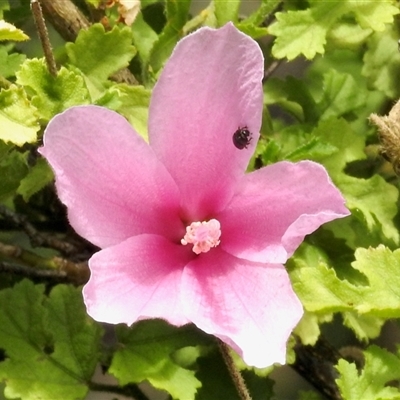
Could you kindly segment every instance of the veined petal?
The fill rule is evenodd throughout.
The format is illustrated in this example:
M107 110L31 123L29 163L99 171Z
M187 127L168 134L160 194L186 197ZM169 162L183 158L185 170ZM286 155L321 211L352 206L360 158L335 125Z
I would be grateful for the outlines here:
M70 223L79 234L100 247L106 247L120 242L131 236L144 233L163 234L170 238L173 232L176 236L172 239L180 240L185 230L179 219L179 193L177 187L164 167L156 157L148 144L137 134L123 117L112 111L96 106L81 106L71 108L51 120L44 134L44 146L39 150L54 169L58 194L63 203L67 206Z
M242 356L244 361L249 365L261 368L277 363L285 364L286 348L286 343L291 332L300 319L303 313L302 306L292 289L286 270L282 265L257 264L236 258L222 251L216 249L209 253L203 254L188 264L182 277L182 294L187 318L194 322L199 328L218 337L229 345Z
M243 175L258 140L262 114L262 100L263 55L257 43L239 31L230 23L219 29L202 28L179 42L164 69L154 89L150 105L149 134L150 143L159 158L167 168L181 191L183 209L187 212L187 220L202 220L206 216L223 208L230 199L237 181ZM252 134L252 139L248 147L240 150L233 143L232 137L237 129L245 125Z
M238 257L258 262L275 263L284 263L293 253L303 240L306 235L311 233L326 222L349 215L349 211L344 205L345 201L337 188L332 183L325 169L319 164L309 161L304 161L297 163L281 162L266 167L246 175L242 179L232 201L224 211L215 217L220 221L222 234L220 246L226 251Z
M129 325L140 319L149 318L162 318L175 325L182 325L189 322L184 314L179 298L182 271L184 267L194 256L192 252L180 245L175 244L160 236L152 235L137 235L115 246L104 249L93 255L89 262L91 273L90 279L83 289L84 299L88 312L95 320L110 323L125 323Z

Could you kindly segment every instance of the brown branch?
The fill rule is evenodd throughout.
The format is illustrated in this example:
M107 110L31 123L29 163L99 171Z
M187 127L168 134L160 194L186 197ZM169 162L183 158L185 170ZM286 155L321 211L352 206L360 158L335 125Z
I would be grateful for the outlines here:
M47 19L54 27L64 40L74 42L81 29L86 29L90 27L90 23L81 11L69 0L41 0L42 8Z
M340 400L341 396L334 380L338 377L334 367L341 357L340 353L328 342L324 338L320 337L314 346L303 345L298 338L294 348L296 355L296 361L292 366L296 371L329 399L332 400Z
M60 240L53 235L48 235L38 232L32 224L28 222L27 218L24 216L16 213L3 205L0 204L0 214L4 219L8 221L14 226L22 229L28 236L33 247L40 246L44 246L52 248L59 251L67 256L75 254L79 251L75 246L70 243Z
M56 280L58 282L65 282L65 283L69 281L65 272L61 272L52 270L48 270L38 269L18 264L15 264L3 261L0 261L0 272L4 272L31 278L35 278Z
M41 0L41 4L45 15L47 19L54 27L61 36L67 41L74 42L80 30L89 28L91 24L82 12L69 0ZM116 81L134 85L138 85L138 82L132 73L126 67L113 75L112 79Z
M85 284L88 281L90 274L87 262L81 262L75 263L69 260L59 257L45 258L33 252L13 244L8 244L0 242L0 254L4 258L13 260L18 263L16 271L21 274L26 273L27 276L50 276L64 279L74 284L79 285ZM48 271L44 274L38 271Z
M264 70L263 82L264 82L270 78L273 73L280 65L284 60L282 59L278 60L276 60L272 61L270 65Z

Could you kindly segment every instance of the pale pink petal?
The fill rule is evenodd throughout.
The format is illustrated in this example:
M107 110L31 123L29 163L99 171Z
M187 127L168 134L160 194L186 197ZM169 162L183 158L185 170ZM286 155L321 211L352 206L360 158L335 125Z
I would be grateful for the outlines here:
M91 273L90 279L83 289L84 299L88 312L95 320L114 324L123 323L130 325L139 319L150 318L162 318L175 325L181 325L189 322L185 316L179 299L182 273L183 268L194 256L192 252L183 246L175 244L160 236L152 235L140 235L129 239L115 246L104 249L93 255L89 262Z
M81 106L69 109L51 120L44 134L44 145L39 152L46 158L54 170L56 177L56 185L59 197L68 208L68 214L71 224L78 233L96 245L104 247L118 243L133 235L144 233L161 234L179 241L186 231L179 218L179 192L171 177L155 156L149 145L135 132L124 118L115 112L96 106Z
M221 247L228 252L238 257L258 262L275 263L284 263L293 253L303 240L306 235L311 233L326 222L349 215L349 211L344 205L344 200L338 189L332 183L325 169L319 164L309 161L303 161L298 163L281 162L261 169L244 176L239 185L232 201L222 213L214 217L221 222Z
M263 55L257 43L239 31L232 24L228 24L217 30L203 28L186 37L179 42L164 69L154 89L150 107L149 134L150 144L169 171L180 189L186 218L191 221L202 220L208 215L224 207L231 197L236 182L243 174L258 140L261 123L263 95L262 87L263 67ZM233 144L232 136L239 127L247 126L254 136L247 149L238 150Z
M292 289L286 270L282 265L263 265L236 258L218 249L214 249L209 253L203 254L194 260L185 268L182 280L182 296L187 317L201 329L208 333L216 336L231 346L243 359L248 365L262 368L277 363L285 364L286 344L291 332L298 322L302 315L302 306Z

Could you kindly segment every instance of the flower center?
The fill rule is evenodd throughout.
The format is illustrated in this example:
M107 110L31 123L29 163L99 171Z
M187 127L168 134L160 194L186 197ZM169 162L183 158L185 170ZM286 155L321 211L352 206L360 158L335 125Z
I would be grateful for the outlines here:
M184 237L181 241L182 245L193 244L193 252L197 254L208 252L212 247L218 246L220 242L221 230L220 222L216 219L212 219L208 221L198 222L194 222L186 227L186 233Z

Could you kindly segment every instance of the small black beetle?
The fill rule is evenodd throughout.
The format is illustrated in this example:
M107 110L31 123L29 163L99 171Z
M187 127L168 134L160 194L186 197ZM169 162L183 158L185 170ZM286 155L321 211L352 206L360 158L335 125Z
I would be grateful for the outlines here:
M252 133L248 130L247 126L245 126L241 128L239 127L234 133L232 139L234 144L236 148L241 149L247 148L250 143L252 139Z

